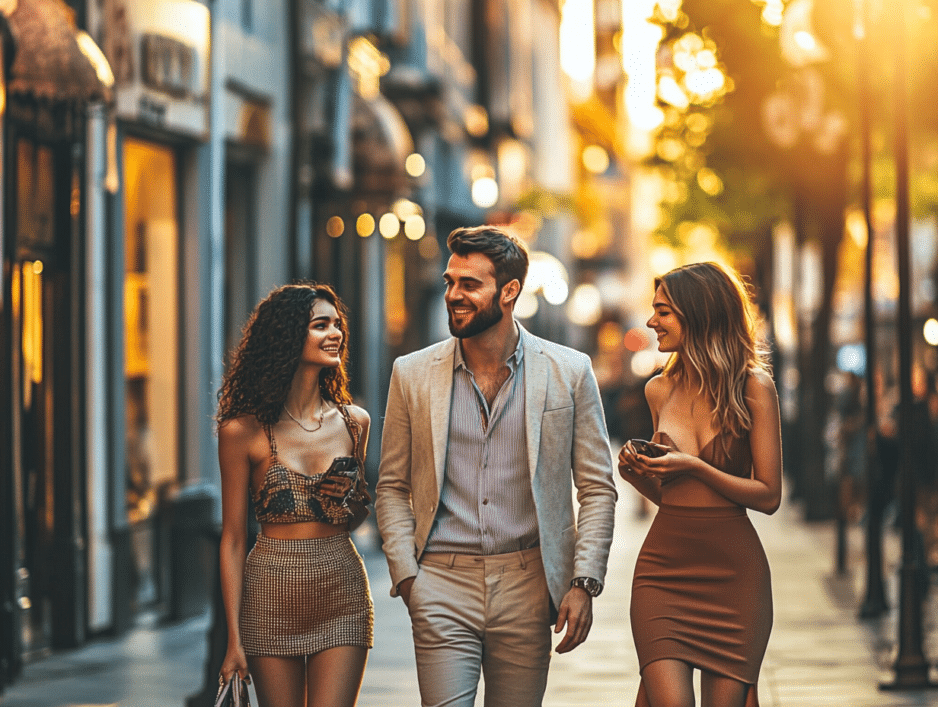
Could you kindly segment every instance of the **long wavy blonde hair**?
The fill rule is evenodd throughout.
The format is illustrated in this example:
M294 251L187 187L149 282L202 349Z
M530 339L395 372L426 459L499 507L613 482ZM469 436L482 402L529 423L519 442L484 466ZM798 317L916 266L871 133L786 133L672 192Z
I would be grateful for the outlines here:
M737 272L712 262L704 262L679 267L656 279L654 288L661 286L679 320L683 330L682 348L670 357L664 368L664 375L686 382L691 371L700 379L700 395L706 395L714 403L714 416L718 429L740 438L752 428L752 419L745 401L745 388L749 374L759 370L769 372L768 351L759 334L759 324L751 298L750 289Z

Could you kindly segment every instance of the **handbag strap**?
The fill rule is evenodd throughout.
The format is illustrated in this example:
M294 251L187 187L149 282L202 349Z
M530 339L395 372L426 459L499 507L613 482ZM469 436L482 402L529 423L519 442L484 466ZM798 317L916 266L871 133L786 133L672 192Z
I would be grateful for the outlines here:
M353 440L353 454L359 466L360 473L364 473L364 464L360 440L361 440L361 425L353 418L348 410L347 406L343 404L338 406L343 417L349 432Z
M249 695L246 684L241 678L236 670L230 679L220 685L214 705L214 707L250 707Z

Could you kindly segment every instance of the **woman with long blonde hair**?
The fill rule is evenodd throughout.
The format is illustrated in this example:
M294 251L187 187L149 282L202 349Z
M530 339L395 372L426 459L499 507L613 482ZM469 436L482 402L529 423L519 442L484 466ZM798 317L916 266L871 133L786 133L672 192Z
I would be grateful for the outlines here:
M763 357L749 293L738 274L715 263L697 263L673 270L655 281L654 312L647 324L657 333L659 350L672 354L662 372L646 383L646 396L656 430L650 446L628 441L619 454L619 474L659 508L637 560L632 587L631 622L641 673L637 707L693 707L693 670L701 670L701 707L757 707L756 686L773 619L770 571L762 545L747 515L747 508L772 515L781 503L781 440L777 392Z

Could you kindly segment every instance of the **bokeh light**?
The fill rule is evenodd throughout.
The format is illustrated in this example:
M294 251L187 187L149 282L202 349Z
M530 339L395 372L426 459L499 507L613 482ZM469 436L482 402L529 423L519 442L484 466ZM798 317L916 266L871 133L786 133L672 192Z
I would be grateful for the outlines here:
M724 186L720 177L712 170L708 168L702 168L697 173L697 182L701 189L707 194L714 197L722 193Z
M588 229L576 231L571 240L571 250L574 256L581 259L590 259L596 257L600 248L600 243L599 238L595 232Z
M416 214L422 214L422 210L418 204L406 198L401 198L394 202L392 206L392 211L401 222L405 221L410 216Z
M602 174L607 171L610 165L610 160L609 155L605 149L598 145L593 144L585 147L582 153L582 162L585 168L590 172L594 174Z
M598 322L602 312L602 299L600 291L593 283L582 283L575 288L567 304L566 311L568 317L572 323L582 326L590 326Z
M635 353L632 357L630 367L633 374L639 378L646 378L652 375L659 364L658 357L655 352L650 349L646 349Z
M478 138L485 136L489 130L489 118L486 109L482 106L475 104L471 104L465 108L464 116L464 120L467 132L472 136Z
M839 348L836 356L837 366L841 371L854 373L858 375L863 375L865 368L866 356L865 347L858 344L847 344Z
M499 194L498 185L494 178L488 177L482 177L473 181L471 190L473 202L481 208L490 208L497 203Z
M399 233L401 224L398 218L395 214L389 212L381 216L378 225L378 230L385 239L392 239Z
M574 81L587 82L591 80L596 67L594 5L592 0L566 0L561 5L561 18L559 30L560 64L563 71Z
M634 327L627 332L623 338L623 345L629 350L633 352L637 352L647 348L650 342L650 337L645 328Z
M415 178L422 176L424 174L426 167L425 159L418 153L412 153L405 159L405 169L408 175Z
M534 293L523 290L518 296L514 311L515 316L522 319L526 319L535 315L539 309L539 305L537 297Z
M666 246L658 246L652 250L649 260L653 273L657 275L663 274L677 267L677 257L674 251L670 248Z
M406 218L404 222L404 234L409 240L416 241L420 240L425 235L426 229L426 225L422 216L415 214Z
M597 338L597 343L600 350L605 352L614 353L618 350L622 339L622 334L620 325L614 321L607 321L599 327Z
M345 227L343 219L338 216L333 216L327 220L326 231L331 238L338 238L343 234Z
M545 300L549 303L555 305L561 305L566 301L569 293L569 286L563 279L555 278L543 284L543 295Z
M356 231L360 237L368 237L374 233L376 224L373 216L368 213L362 213L356 220Z
M923 333L925 340L929 345L938 346L938 320L931 318L925 322L923 329Z

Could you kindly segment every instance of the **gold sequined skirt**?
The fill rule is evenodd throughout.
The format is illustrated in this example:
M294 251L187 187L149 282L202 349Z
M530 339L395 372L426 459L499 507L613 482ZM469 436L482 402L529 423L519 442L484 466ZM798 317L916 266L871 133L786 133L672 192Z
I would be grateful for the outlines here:
M324 538L282 540L260 535L246 560L239 627L242 643L247 655L290 656L310 655L338 646L373 646L373 607L365 567L347 532Z

